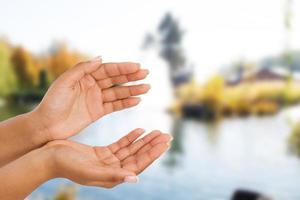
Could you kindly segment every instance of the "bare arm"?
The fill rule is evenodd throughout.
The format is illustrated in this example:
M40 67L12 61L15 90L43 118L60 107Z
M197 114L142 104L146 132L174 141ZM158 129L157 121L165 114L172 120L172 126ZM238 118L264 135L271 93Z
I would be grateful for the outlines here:
M0 167L13 160L19 157L35 148L39 147L45 144L48 140L48 138L42 127L40 126L39 121L37 117L34 112L30 112L13 118L0 123Z
M83 185L95 186L109 188L114 187L124 182L137 183L138 180L137 175L149 166L165 152L169 148L171 137L158 131L154 131L140 139L138 139L144 131L141 129L136 129L118 141L107 146L98 147L94 147L66 140L61 140L53 141L40 148L30 152L16 160L0 168L0 180L2 180L0 190L0 199L13 200L22 200L40 185L49 180L57 177L66 178Z
M150 89L149 85L143 84L128 86L120 86L120 84L143 79L147 76L149 70L141 69L139 64L135 63L103 63L100 59L80 63L60 76L50 87L42 101L34 111L11 119L4 122L0 123L0 166L1 166L50 141L60 139L65 139L74 135L95 121L110 113L135 106L140 102L140 98L136 96L146 93Z
M51 167L51 155L50 151L45 151L45 149L37 149L4 166L5 167L0 168L0 179L2 180L0 190L0 199L13 200L22 200L43 183L48 180L55 177L52 171L53 167Z

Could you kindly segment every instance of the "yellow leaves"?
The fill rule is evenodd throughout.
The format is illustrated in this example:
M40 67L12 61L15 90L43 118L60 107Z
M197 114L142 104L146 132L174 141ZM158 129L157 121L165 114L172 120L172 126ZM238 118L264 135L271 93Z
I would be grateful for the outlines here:
M300 124L298 123L293 126L293 128L292 133L290 135L288 139L289 145L289 150L299 156L300 156Z
M280 107L293 104L300 101L300 83L296 81L286 81L282 80L264 81L242 82L236 85L225 85L223 77L215 76L204 85L200 85L195 82L192 82L181 87L178 91L178 100L173 106L173 111L178 112L181 106L191 103L195 105L210 106L208 107L213 108L215 113L228 113L240 115L255 114L271 114L277 112Z
M255 102L251 107L251 113L258 115L264 114L266 113L271 114L275 113L279 110L279 106L277 102L267 100L263 100L261 101Z
M52 49L50 50L48 54L40 56L36 56L26 49L21 46L15 47L5 40L0 39L0 96L6 96L12 93L21 91L25 89L30 89L37 90L42 82L45 88L47 87L47 82L53 80L80 61L86 58L83 54L73 50L70 50L66 44L62 43L56 43Z
M75 65L77 63L83 60L84 56L78 52L76 51L72 51L68 48L66 44L62 43L58 43L60 44L56 44L53 50L49 56L48 58L47 67L48 68L50 73L51 73L51 78L54 79L56 78L64 72Z
M210 102L213 104L219 104L222 100L222 98L224 94L224 78L220 76L214 76L205 84L203 90L202 99L205 101Z
M196 81L191 81L187 84L185 84L179 87L176 91L176 96L180 98L183 101L191 103L191 101L198 101L199 99L199 94L203 93L202 92L202 87L199 85L198 85Z
M21 47L16 47L13 51L11 59L12 63L13 66L19 82L19 87L22 88L29 88L35 86L37 86L38 83L39 67L37 63L33 57L28 51Z
M16 78L12 68L11 61L11 59L10 61L12 51L11 47L7 41L3 39L0 39L0 96L4 96L8 95L10 91L15 89L16 85Z

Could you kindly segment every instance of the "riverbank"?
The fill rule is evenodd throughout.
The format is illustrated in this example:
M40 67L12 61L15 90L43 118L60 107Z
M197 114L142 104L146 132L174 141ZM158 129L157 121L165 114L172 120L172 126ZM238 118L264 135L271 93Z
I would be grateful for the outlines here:
M0 121L2 121L10 118L27 112L33 109L33 107L37 104L25 105L11 105L11 104L6 102L4 99L1 99L0 102L1 102L0 109Z
M244 82L234 85L226 85L221 77L215 77L206 84L204 85L200 85L194 82L189 83L177 89L175 94L176 98L169 110L173 115L190 118L194 118L202 120L213 120L224 117L237 116L241 117L251 115L261 116L262 115L273 115L283 108L300 102L300 82L291 80L282 80L262 81Z

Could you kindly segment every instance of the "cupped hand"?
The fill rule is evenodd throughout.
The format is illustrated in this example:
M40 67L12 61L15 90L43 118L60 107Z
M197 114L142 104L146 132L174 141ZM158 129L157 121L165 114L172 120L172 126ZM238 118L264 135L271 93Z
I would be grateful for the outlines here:
M101 147L94 147L65 140L52 141L45 146L54 149L54 167L56 176L67 178L82 185L97 186L110 188L124 182L137 182L137 176L154 161L158 158L169 148L171 139L172 139L170 135L161 133L160 131L154 131L140 139L137 139L144 133L143 129L136 129L118 141L110 145Z
M37 122L37 126L44 131L48 141L58 139L65 139L75 134L96 120L107 114L137 105L141 99L135 96L146 93L150 88L148 84L144 84L129 86L120 86L120 84L143 79L147 76L149 70L141 69L139 64L135 63L102 63L101 59L95 59L90 61L80 63L60 76L51 86L44 97L42 101L33 112Z

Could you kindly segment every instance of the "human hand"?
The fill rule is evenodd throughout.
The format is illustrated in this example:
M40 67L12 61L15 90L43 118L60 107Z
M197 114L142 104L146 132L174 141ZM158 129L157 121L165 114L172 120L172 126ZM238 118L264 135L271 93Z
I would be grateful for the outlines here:
M53 161L52 170L56 177L64 177L83 185L96 186L111 188L123 182L131 182L133 183L138 181L137 176L154 161L162 155L170 146L171 136L167 134L163 134L159 131L154 131L140 139L136 141L137 138L144 132L143 129L136 129L118 141L110 145L101 147L94 147L70 141L64 140L53 141L47 144L44 148L51 149Z
M45 137L47 137L46 141L61 139L65 139L75 134L96 120L107 114L134 106L140 102L140 98L134 96L140 95L146 93L151 87L145 84L129 86L114 86L116 85L143 79L147 76L149 70L141 69L139 64L133 63L102 63L101 59L94 59L94 60L80 63L60 76L51 86L40 104L31 114L36 122L36 127L39 127L40 132L44 132Z

